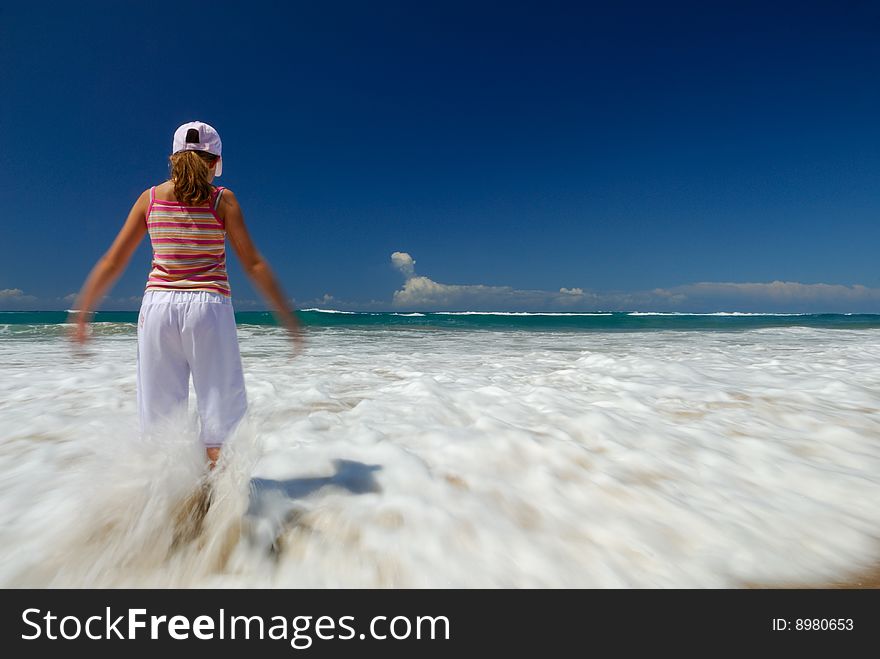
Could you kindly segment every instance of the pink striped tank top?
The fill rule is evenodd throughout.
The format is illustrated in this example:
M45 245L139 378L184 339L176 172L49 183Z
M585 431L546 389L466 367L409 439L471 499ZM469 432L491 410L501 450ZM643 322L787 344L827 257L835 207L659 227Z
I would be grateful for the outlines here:
M146 216L146 221L153 249L152 269L149 274L146 290L173 290L208 291L230 296L231 292L227 277L225 257L225 227L216 210L224 187L215 188L208 206L186 206L179 202L156 199L154 185L150 191L150 202Z

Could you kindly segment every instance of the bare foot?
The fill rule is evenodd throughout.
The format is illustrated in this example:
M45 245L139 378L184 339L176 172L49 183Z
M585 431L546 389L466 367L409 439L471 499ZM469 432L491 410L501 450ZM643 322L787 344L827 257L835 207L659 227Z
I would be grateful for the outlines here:
M219 458L220 452L220 447L210 447L206 448L206 452L208 459L210 463L209 469L213 470L216 466L216 462Z

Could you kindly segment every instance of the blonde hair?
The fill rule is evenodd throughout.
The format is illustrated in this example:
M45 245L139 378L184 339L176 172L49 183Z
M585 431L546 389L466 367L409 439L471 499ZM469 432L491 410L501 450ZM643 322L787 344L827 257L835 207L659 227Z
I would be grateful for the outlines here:
M170 177L174 187L174 192L177 200L185 204L195 206L202 205L210 199L212 192L212 187L209 181L211 167L217 160L217 156L201 151L187 150L170 155Z

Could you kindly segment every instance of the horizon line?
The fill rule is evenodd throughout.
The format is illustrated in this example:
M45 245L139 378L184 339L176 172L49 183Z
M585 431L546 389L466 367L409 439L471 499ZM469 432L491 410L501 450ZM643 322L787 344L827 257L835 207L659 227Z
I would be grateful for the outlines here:
M421 309L373 310L328 309L312 307L292 310L295 312L335 313L354 314L471 314L476 315L485 314L572 315L651 314L674 315L780 315L798 316L807 315L880 315L880 311L810 311L804 312L782 311L727 310L705 311L659 310L653 309L605 310L569 310L565 311L551 310L509 310L438 309L429 311ZM0 313L79 313L77 309L0 309ZM133 309L99 309L89 313L139 313L139 308ZM235 309L235 313L276 313L269 309Z

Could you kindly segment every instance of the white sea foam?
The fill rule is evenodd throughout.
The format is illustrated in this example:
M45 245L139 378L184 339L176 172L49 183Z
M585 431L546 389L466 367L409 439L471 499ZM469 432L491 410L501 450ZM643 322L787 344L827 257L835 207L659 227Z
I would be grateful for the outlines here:
M745 317L750 316L768 316L772 317L781 316L802 316L813 315L808 313L794 313L748 312L715 312L703 313L681 312L630 312L626 315L633 316L732 316L737 317L741 316Z
M510 312L488 311L467 311L447 312L440 311L431 313L437 315L484 315L507 316L611 316L612 312Z
M0 339L0 586L196 586L733 587L748 583L813 584L846 577L877 560L880 496L880 331L772 328L743 332L567 333L323 328L310 331L304 355L293 359L283 330L264 326L242 326L240 338L251 409L250 420L224 453L225 464L213 475L214 501L201 522L187 499L203 471L193 425L181 422L178 433L150 443L137 440L134 326L97 324L88 357L72 352L62 331Z

